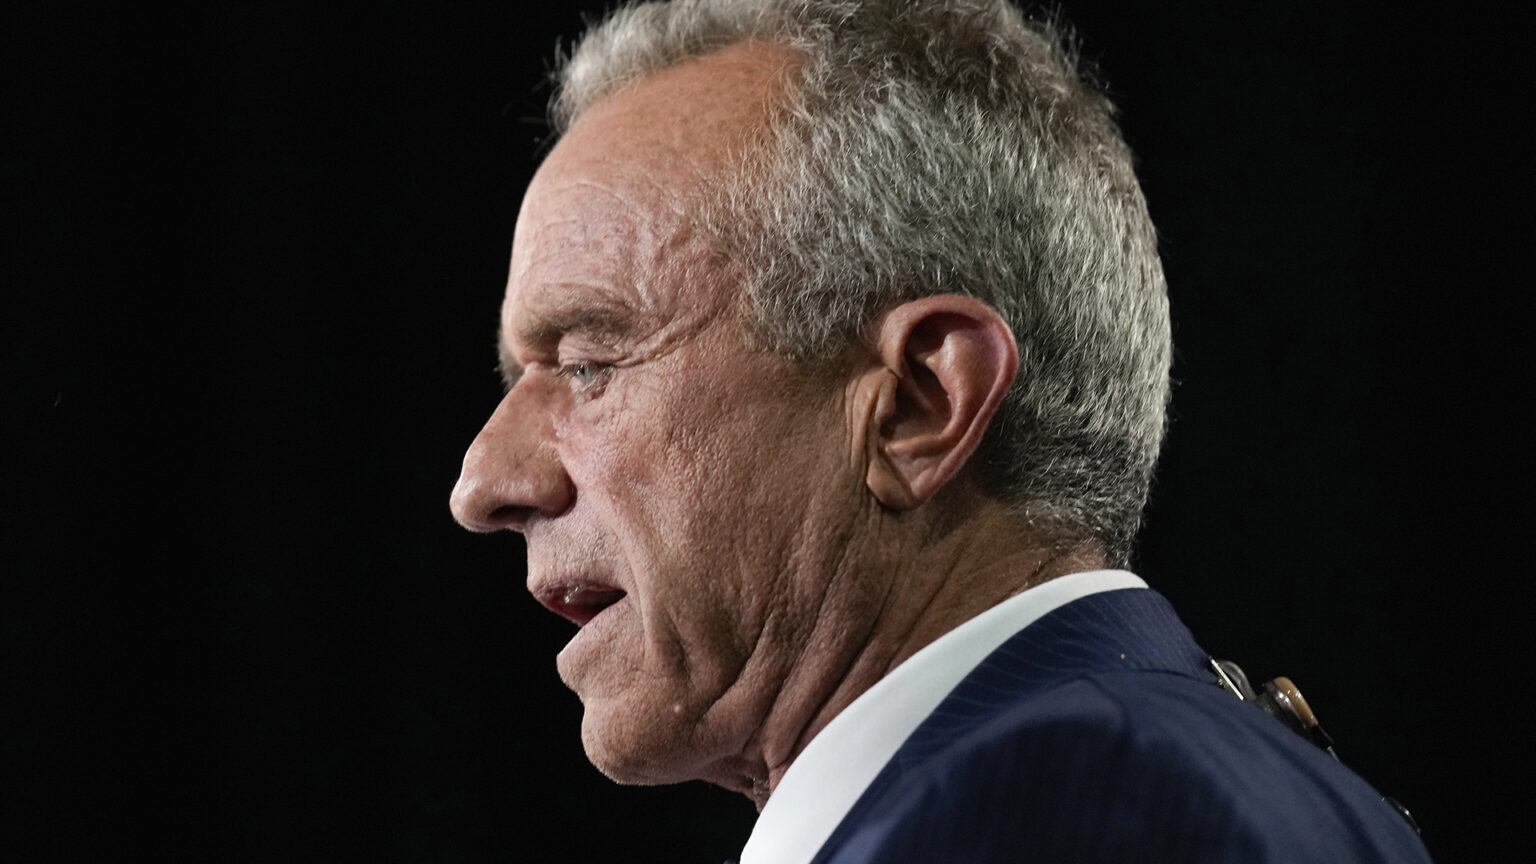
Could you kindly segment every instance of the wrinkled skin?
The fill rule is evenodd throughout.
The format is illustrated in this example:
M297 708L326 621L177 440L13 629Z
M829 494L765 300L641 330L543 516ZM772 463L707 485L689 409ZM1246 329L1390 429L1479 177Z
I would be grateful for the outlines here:
M583 741L592 763L620 782L661 783L700 778L745 793L761 806L805 744L847 705L912 653L997 602L1054 576L1103 565L1101 549L1044 542L964 472L1019 364L1015 340L994 309L970 297L934 294L887 309L842 357L801 365L749 345L740 275L697 223L700 197L765 130L794 55L761 44L737 44L648 77L592 105L553 150L530 186L519 218L501 324L501 354L510 389L470 448L451 503L457 520L474 531L516 530L528 541L528 588L545 605L583 626L558 657L559 674L584 702Z
M839 614L854 592L832 590L854 528L868 517L844 386L746 344L739 277L693 225L695 192L763 122L786 56L762 47L739 46L657 75L594 106L553 150L527 192L518 223L502 318L503 364L517 379L468 452L454 502L455 516L472 529L519 529L527 539L529 590L579 621L593 611L565 605L624 595L588 622L558 657L559 672L584 703L583 741L594 764L618 781L648 783L703 777L744 792L762 773L743 760L819 628L866 627L880 594L865 595L863 614Z

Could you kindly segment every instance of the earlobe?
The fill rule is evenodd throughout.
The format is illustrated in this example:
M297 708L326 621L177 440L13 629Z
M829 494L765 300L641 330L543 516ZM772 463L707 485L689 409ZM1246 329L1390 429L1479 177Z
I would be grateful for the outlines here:
M1011 330L992 307L976 299L957 295L939 295L905 303L890 311L879 323L877 337L884 377L870 413L867 443L867 484L872 494L887 508L906 510L920 506L954 478L978 447L1002 399L1017 374L1018 352Z

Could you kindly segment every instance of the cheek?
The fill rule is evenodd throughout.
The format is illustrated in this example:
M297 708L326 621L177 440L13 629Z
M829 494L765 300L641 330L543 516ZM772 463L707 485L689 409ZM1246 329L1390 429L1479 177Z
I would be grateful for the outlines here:
M572 517L606 534L623 558L649 619L678 618L686 610L707 606L731 606L747 628L785 593L790 563L816 541L807 534L807 522L820 510L812 499L841 484L835 457L843 451L841 415L827 407L809 404L803 394L775 396L770 389L783 375L750 370L736 374L686 374L710 369L707 363L657 370L649 379L617 380L601 398L575 405L561 420L558 432L563 459L577 493Z
M704 375L677 374L679 370L635 368L597 399L574 405L558 419L556 433L564 463L580 495L584 491L599 504L625 508L614 516L643 519L657 512L684 513L692 506L717 506L719 501L701 500L700 495L716 498L748 472L762 469L772 454L752 452L758 429L740 405L741 382Z
M791 527L784 522L783 500L771 482L786 466L773 442L785 434L775 413L728 399L723 391L730 383L704 379L666 390L642 387L618 389L568 414L561 436L564 460L577 492L573 517L608 535L627 570L653 639L667 632L693 632L695 638L722 639L727 608L736 625L750 628L766 582L782 569Z
M577 491L579 505L609 525L648 524L659 514L671 510L669 499L694 482L696 454L679 435L693 420L676 406L632 386L616 387L597 400L577 406L562 419L557 432L562 461Z
M682 587L692 590L707 588L706 574L721 570L719 543L729 522L729 462L720 451L719 441L734 434L722 423L709 428L708 418L687 397L633 385L613 388L601 398L576 407L563 418L558 434L562 460L577 492L570 520L605 535L622 560L611 563L625 568L642 605L656 605L655 593ZM678 393L698 393L694 388L678 388ZM649 609L652 615L667 610Z

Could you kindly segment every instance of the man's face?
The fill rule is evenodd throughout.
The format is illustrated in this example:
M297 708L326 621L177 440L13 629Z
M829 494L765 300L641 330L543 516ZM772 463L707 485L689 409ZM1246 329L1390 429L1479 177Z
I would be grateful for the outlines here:
M453 501L456 518L475 530L516 529L527 538L529 588L540 601L583 626L558 657L559 674L584 703L583 739L592 762L617 780L666 783L698 777L738 787L731 758L748 749L809 639L863 501L848 430L843 385L745 344L740 279L694 222L696 196L763 121L783 55L742 45L654 76L592 107L552 152L527 192L518 223L501 324L503 364L514 384L471 447Z

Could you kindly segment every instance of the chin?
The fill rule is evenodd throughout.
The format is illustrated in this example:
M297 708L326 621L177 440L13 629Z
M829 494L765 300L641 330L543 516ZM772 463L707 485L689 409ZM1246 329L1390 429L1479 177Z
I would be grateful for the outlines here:
M706 719L713 713L705 706L691 706L673 700L632 698L640 694L629 693L617 699L585 699L581 731L582 743L589 761L608 778L624 785L664 785L699 780L734 788L741 785L739 762L740 741L735 747ZM723 772L731 782L721 782Z
M664 728L662 724L631 718L608 716L588 708L584 713L581 736L584 749L589 760L600 772L616 783L642 786L674 784L694 779L685 768L678 765L679 760L674 754L680 747L676 739L680 730Z

